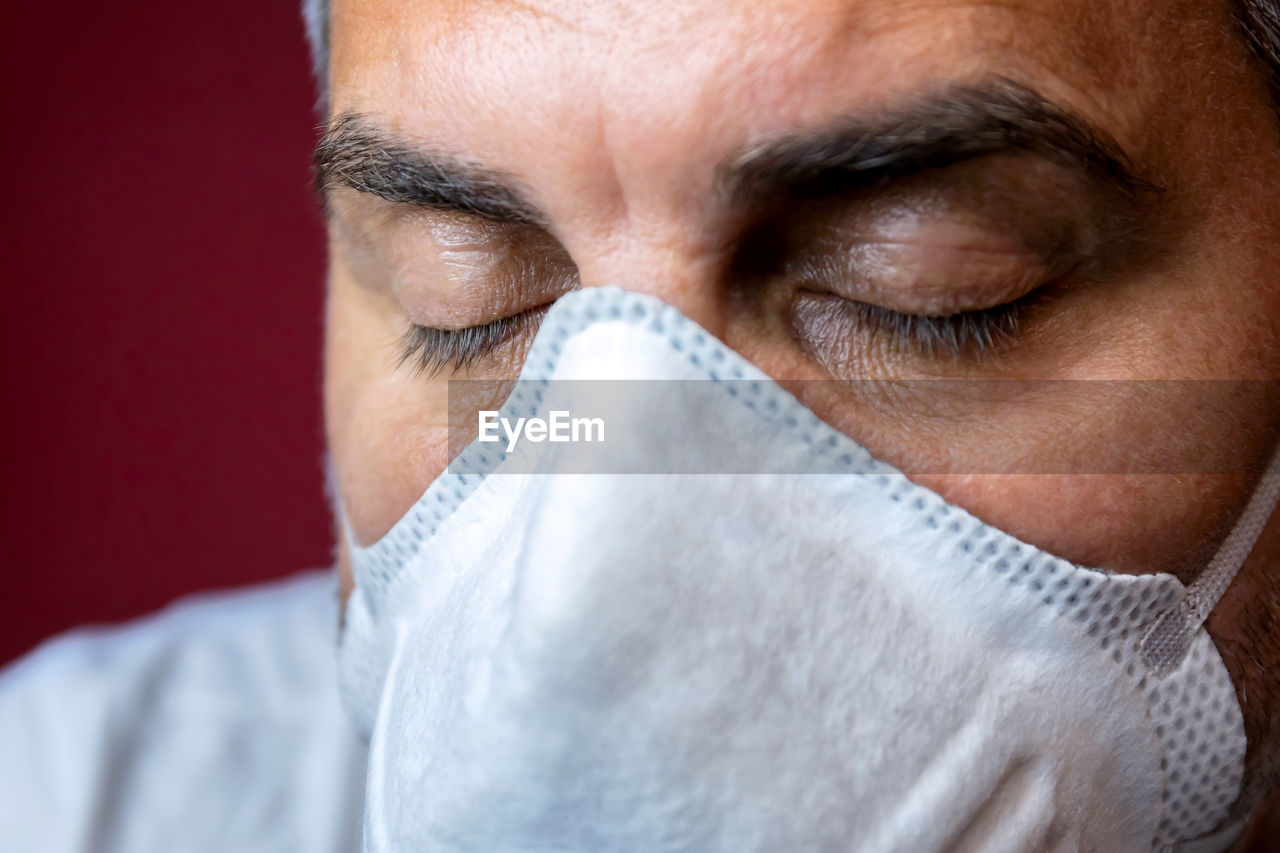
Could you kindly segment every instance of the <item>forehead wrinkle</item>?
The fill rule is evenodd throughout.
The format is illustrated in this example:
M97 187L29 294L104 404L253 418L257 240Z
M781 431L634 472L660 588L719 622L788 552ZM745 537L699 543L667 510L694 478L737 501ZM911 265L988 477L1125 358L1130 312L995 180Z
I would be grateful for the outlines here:
M946 77L993 70L1034 83L1048 96L1080 110L1128 146L1130 103L1116 107L1107 95L1066 81L1090 75L1086 66L1107 64L1108 45L1075 43L1113 12L1113 3L1087 16L1095 20L1065 39L1051 31L1076 4L920 2L913 3L781 2L739 5L728 15L711 15L723 4L657 3L621 10L614 4L493 0L478 2L395 6L411 25L393 28L402 47L394 67L381 69L396 85L367 85L370 95L394 91L390 111L406 129L423 128L461 155L520 177L553 220L603 228L603 220L660 220L676 209L701 222L716 215L711 195L715 166L731 151L755 138L823 123L852 110L871 109ZM606 28L600 38L598 23L630 18L638 29ZM557 199L538 198L548 186Z
M479 0L464 0L460 5L470 10L500 15L509 10L522 14L539 23L550 22L563 29L573 32L582 32L581 22L575 21L560 12L551 10L549 3L539 3L534 0Z
M741 89L754 90L754 105L771 109L789 102L813 100L808 93L784 82L825 82L821 77L869 76L867 67L854 69L847 56L851 41L883 58L884 76L900 76L897 65L937 53L940 40L960 44L959 58L969 51L964 42L971 39L976 52L990 52L992 30L1019 31L1019 27L994 27L989 19L976 24L955 17L971 18L977 11L1016 11L1022 16L1047 17L1045 12L1029 13L1027 4L934 2L897 5L839 2L803 4L805 14L790 14L796 4L779 3L742 6L736 16L714 17L706 12L717 4L679 3L680 14L669 14L671 4L648 4L664 12L636 20L642 29L625 32L582 28L583 19L570 20L563 12L564 3L530 3L518 0L445 4L444 20L419 29L412 26L413 14L402 14L399 27L386 28L403 34L396 62L403 72L410 64L429 65L414 75L428 98L452 90L464 94L470 106L477 98L491 103L524 82L517 76L521 67L538 74L539 89L521 96L545 97L559 88L571 100L602 100L606 108L643 99L646 94L661 93L661 107L690 91L690 71L702 66L697 83L708 95L736 95L734 81L742 79ZM570 45L561 37L548 44L546 30L514 34L493 20L505 8L534 11L534 18L549 16L598 40ZM897 34L909 38L918 26L931 26L943 8L953 14L911 50L901 44L879 45ZM616 17L615 4L585 4L591 17ZM479 75L472 73L501 57L511 73ZM412 42L416 29L431 30L430 50ZM485 76L505 85L506 92L490 95L483 91ZM550 70L538 53L554 53L555 68ZM1045 51L1042 44L1021 52L1023 59ZM703 104L714 109L716 97L703 97ZM484 50L484 44L501 45L503 50ZM770 89L784 89L768 101ZM676 17L684 29L669 26ZM481 33L486 22L495 26Z
M681 67L684 105L671 97L659 74L636 99L618 99L612 106L606 101L606 129L602 136L624 149L614 160L631 163L637 179L626 181L626 168L618 167L626 184L643 186L643 175L679 175L680 186L714 187L714 172L726 156L758 139L828 124L852 110L872 112L897 105L904 96L951 80L924 73L881 87L875 69L861 71L866 84L852 87L839 78L848 76L851 25L846 19L814 36L812 20L770 27L771 41L767 47L755 46L748 40L728 40L717 55L714 44L696 60L696 71ZM970 29L975 32L984 28L978 22L966 21L964 25L950 28L947 38L962 42ZM912 48L923 55L935 51L937 42ZM893 49L869 44L867 50L893 53ZM668 145L654 146L651 140L665 135ZM901 29L901 14L886 14ZM772 61L779 55L787 57L788 63ZM840 90L861 89L841 96ZM883 63L894 72L894 62Z

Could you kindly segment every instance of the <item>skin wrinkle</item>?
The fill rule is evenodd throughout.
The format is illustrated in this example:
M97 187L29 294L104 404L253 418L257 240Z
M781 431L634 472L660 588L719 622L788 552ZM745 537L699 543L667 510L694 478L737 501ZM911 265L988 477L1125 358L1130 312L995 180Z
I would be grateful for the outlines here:
M1025 378L1263 378L1280 376L1277 202L1268 190L1280 172L1280 148L1263 78L1249 67L1225 9L1188 2L893 3L886 0L733 3L531 4L554 11L561 22L469 4L421 4L413 0L338 0L334 9L332 110L379 116L388 129L520 181L586 286L618 282L670 301L791 389L826 419L895 465L916 461L919 445L945 446L953 462L993 452L982 436L999 433L1013 440L1004 453L1044 464L1096 449L1116 453L1130 446L1180 459L1199 441L1234 466L1263 457L1280 424L1275 399L1244 399L1230 417L1185 416L1189 406L1121 404L1094 414L1078 399L1047 408L1028 398L1004 404L996 421L961 400L952 419L876 417L806 381L830 377L797 345L787 309L792 293L773 280L751 284L734 264L753 225L790 215L785 209L752 216L724 208L712 193L716 166L742 145L832 123L838 116L871 115L944 83L998 75L1025 84L1105 130L1150 180L1168 188L1160 200L1171 216L1151 223L1168 239L1159 251L1127 265L1101 264L1091 279L1065 290L1000 359L1000 371ZM387 295L357 279L335 240L328 314L326 421L338 481L358 539L371 542L406 509L444 465L441 384L387 368L413 294ZM1249 478L1222 474L1134 478L1033 475L998 477L959 473L920 480L985 520L1073 561L1131 571L1171 570L1193 576L1242 504ZM1249 714L1251 796L1274 771L1276 686L1251 660L1275 661L1276 589L1258 585L1280 558L1280 542L1272 532L1209 622L1220 644L1245 644L1249 653L1224 654ZM975 365L949 366L903 356L884 338L861 345L858 369L868 376L966 375ZM463 372L500 377L517 368L524 340ZM592 32L610 33L607 50L598 51ZM1064 440L1060 459L1042 456Z

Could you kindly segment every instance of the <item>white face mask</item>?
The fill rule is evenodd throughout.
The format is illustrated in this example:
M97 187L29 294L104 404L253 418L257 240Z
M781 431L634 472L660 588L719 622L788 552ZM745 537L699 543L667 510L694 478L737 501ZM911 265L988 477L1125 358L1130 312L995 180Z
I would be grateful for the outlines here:
M366 851L564 852L651 851L1222 850L1235 834L1220 828L1240 790L1245 744L1241 712L1227 671L1201 623L1237 569L1275 503L1278 478L1271 470L1221 554L1190 590L1172 575L1123 576L1074 566L990 527L909 480L827 426L767 377L671 308L649 298L606 287L565 295L544 320L504 417L574 409L582 382L540 384L541 379L741 379L690 383L705 402L662 411L615 396L606 423L647 441L608 441L617 469L750 471L764 459L796 474L560 474L573 445L473 443L380 542L351 552L355 580L341 650L344 693L358 723L371 735L364 841ZM646 454L663 456L660 468L644 468Z

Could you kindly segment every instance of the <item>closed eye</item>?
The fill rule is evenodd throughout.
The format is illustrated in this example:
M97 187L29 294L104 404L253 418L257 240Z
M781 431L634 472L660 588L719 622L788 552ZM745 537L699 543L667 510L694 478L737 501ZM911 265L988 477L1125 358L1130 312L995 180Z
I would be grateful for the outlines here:
M503 345L536 329L551 304L546 304L483 324L459 329L445 329L414 324L409 327L400 340L397 368L409 363L415 375L433 378L445 370L456 371L464 370L494 352Z
M872 342L879 342L893 351L920 358L982 361L997 356L1020 339L1031 316L1051 295L1052 288L1039 288L1013 300L989 307L939 315L905 312L828 293L802 290L793 311L792 319L802 345L822 361L839 364L852 360Z
M853 303L860 324L875 332L888 333L899 349L927 357L945 356L958 359L968 355L982 358L993 354L1003 345L1007 345L1017 340L1028 306L1027 301L1021 299L990 308L945 315L920 315L900 312L865 303Z

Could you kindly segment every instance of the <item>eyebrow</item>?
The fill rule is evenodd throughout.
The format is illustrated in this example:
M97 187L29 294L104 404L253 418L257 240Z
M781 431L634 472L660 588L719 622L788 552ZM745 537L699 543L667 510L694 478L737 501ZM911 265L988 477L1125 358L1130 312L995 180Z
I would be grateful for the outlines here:
M1116 192L1131 202L1142 202L1164 191L1161 185L1138 176L1119 143L1087 119L1046 99L1032 89L1005 78L990 78L976 85L953 84L884 115L846 117L821 130L786 134L751 145L721 163L715 181L720 194L736 204L745 205L770 201L824 197L882 185L899 178L977 158L999 154L1031 154L1084 174L1095 185Z
M794 199L826 197L887 184L895 179L995 154L1032 154L1084 174L1094 184L1137 204L1163 192L1163 186L1138 176L1119 143L1089 120L1044 98L1033 89L1004 78L992 78L975 85L951 84L886 114L846 117L821 129L792 132L751 144L718 164L715 191L731 205L744 207ZM342 186L393 202L433 210L462 212L499 223L547 225L546 218L527 198L527 192L513 176L422 148L402 137L381 130L365 115L349 112L335 117L321 137L313 154L316 190L327 210L330 191Z
M544 219L536 207L528 202L518 182L510 176L447 156L435 154L415 146L407 140L381 131L366 116L347 112L335 118L320 138L314 151L315 188L327 211L330 191L340 186L375 195L388 201L428 209L461 212L502 223L519 224L542 224Z

